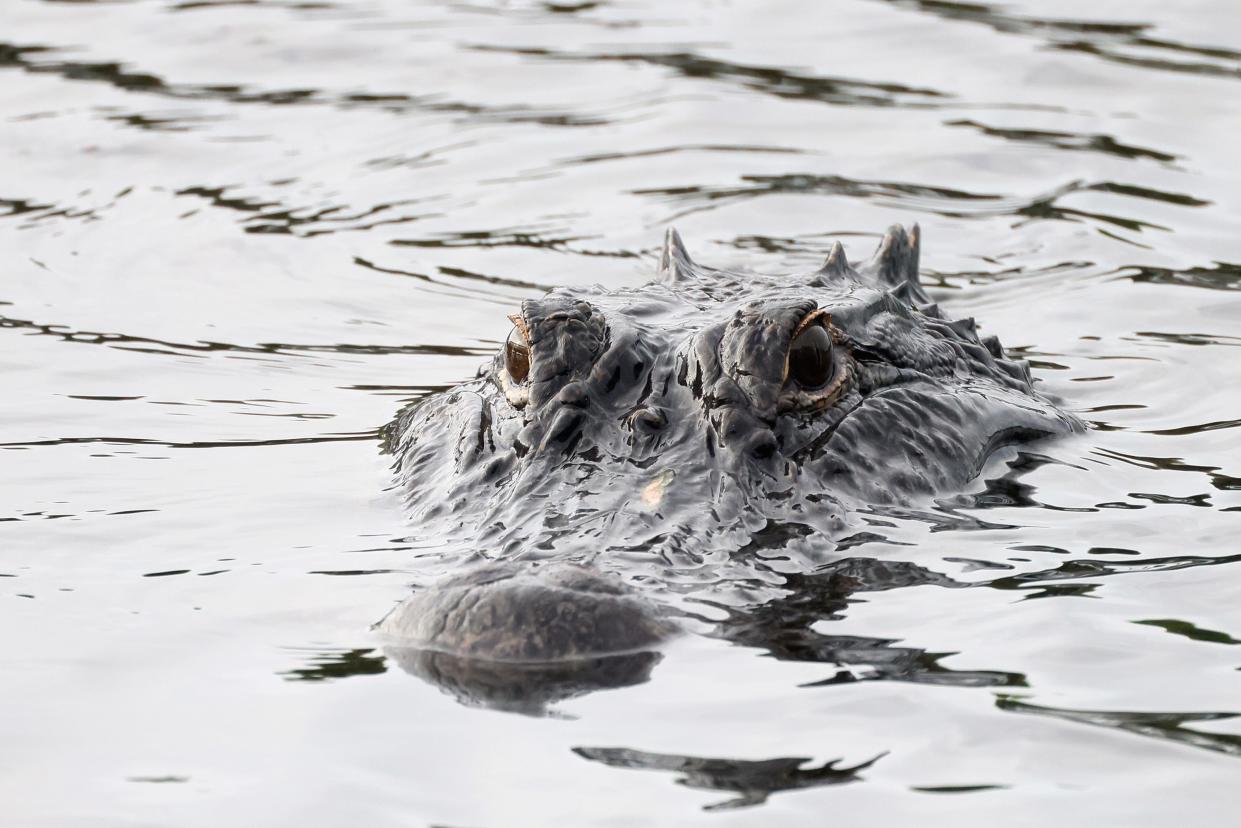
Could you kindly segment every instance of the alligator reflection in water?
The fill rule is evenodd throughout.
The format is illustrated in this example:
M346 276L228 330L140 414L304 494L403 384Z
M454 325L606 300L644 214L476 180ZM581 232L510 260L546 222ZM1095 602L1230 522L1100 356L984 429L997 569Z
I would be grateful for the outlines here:
M646 682L663 655L657 652L644 652L541 663L509 662L464 658L453 654L395 646L386 648L386 653L405 671L442 689L462 703L535 716L546 715L552 703L595 691L625 687Z
M841 760L829 760L818 766L802 767L813 760L808 757L782 757L765 760L739 760L706 758L654 753L622 748L578 747L573 752L587 759L613 767L678 772L683 774L678 783L693 789L738 793L737 798L705 806L703 810L722 810L763 804L770 795L783 791L848 783L860 780L859 772L869 768L886 754L881 754L853 766L839 767Z

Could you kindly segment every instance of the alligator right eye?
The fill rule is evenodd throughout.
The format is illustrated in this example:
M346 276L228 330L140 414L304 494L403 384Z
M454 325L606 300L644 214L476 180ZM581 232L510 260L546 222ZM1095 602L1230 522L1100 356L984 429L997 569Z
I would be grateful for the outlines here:
M514 327L509 336L505 346L506 369L512 381L519 384L524 383L528 376L530 367L530 349L519 328Z
M512 383L519 385L525 382L529 373L531 361L531 353L529 332L524 317L520 314L513 314L508 317L514 324L514 328L510 332L505 345L505 356L506 370Z
M786 357L784 378L794 380L801 389L809 392L825 387L835 376L837 367L833 347L833 338L829 328L831 317L825 311L817 310L805 317L793 333Z
M825 385L833 376L832 345L831 336L825 328L817 324L813 324L799 333L792 343L788 356L788 364L789 376L796 380L800 386L808 390L817 389Z
M778 405L780 411L818 411L832 405L849 390L854 375L847 348L839 345L840 341L837 331L832 327L830 313L817 309L805 317L792 333L785 359L783 387Z

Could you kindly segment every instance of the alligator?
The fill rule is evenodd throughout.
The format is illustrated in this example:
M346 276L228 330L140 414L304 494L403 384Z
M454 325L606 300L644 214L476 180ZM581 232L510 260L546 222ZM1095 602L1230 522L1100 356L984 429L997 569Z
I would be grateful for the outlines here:
M1009 358L995 336L980 336L973 319L950 320L930 298L919 281L920 230L892 226L869 261L853 265L837 241L821 268L805 274L776 276L706 267L693 260L675 230L668 230L655 281L635 289L557 289L521 304L508 339L471 381L420 399L401 412L385 433L400 488L418 532L458 551L448 562L449 574L411 594L378 624L399 664L471 703L530 710L587 690L642 682L658 660L660 644L688 628L710 631L712 621L692 608L708 594L729 616L758 605L757 618L790 609L786 584L800 579L837 598L852 591L943 579L917 565L849 563L836 546L861 510L907 510L966 487L1006 447L1082 431L1082 422L1035 389L1027 362ZM924 678L935 670L916 654L912 674ZM754 622L728 627L743 638ZM864 573L860 578L840 574L842 565Z

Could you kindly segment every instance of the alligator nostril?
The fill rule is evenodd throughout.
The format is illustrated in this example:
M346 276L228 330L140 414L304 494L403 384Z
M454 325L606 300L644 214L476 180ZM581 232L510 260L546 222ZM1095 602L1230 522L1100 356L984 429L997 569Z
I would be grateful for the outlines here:
M634 411L629 415L628 420L631 429L647 433L654 433L660 430L665 426L667 421L666 416L661 410L652 408L643 407Z

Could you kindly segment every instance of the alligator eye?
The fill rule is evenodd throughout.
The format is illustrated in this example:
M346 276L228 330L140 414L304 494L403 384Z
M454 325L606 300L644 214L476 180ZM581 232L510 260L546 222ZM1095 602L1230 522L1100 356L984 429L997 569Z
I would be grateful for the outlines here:
M530 349L520 328L514 327L510 333L505 345L506 370L514 383L524 383L529 373L530 365Z
M833 326L830 314L824 310L815 310L805 317L793 331L785 360L783 384L778 403L778 411L808 414L825 410L836 403L851 390L855 374L847 337Z
M833 376L832 342L831 336L823 325L812 323L801 330L794 338L788 354L788 376L795 380L803 388L808 390L820 388L826 384Z

